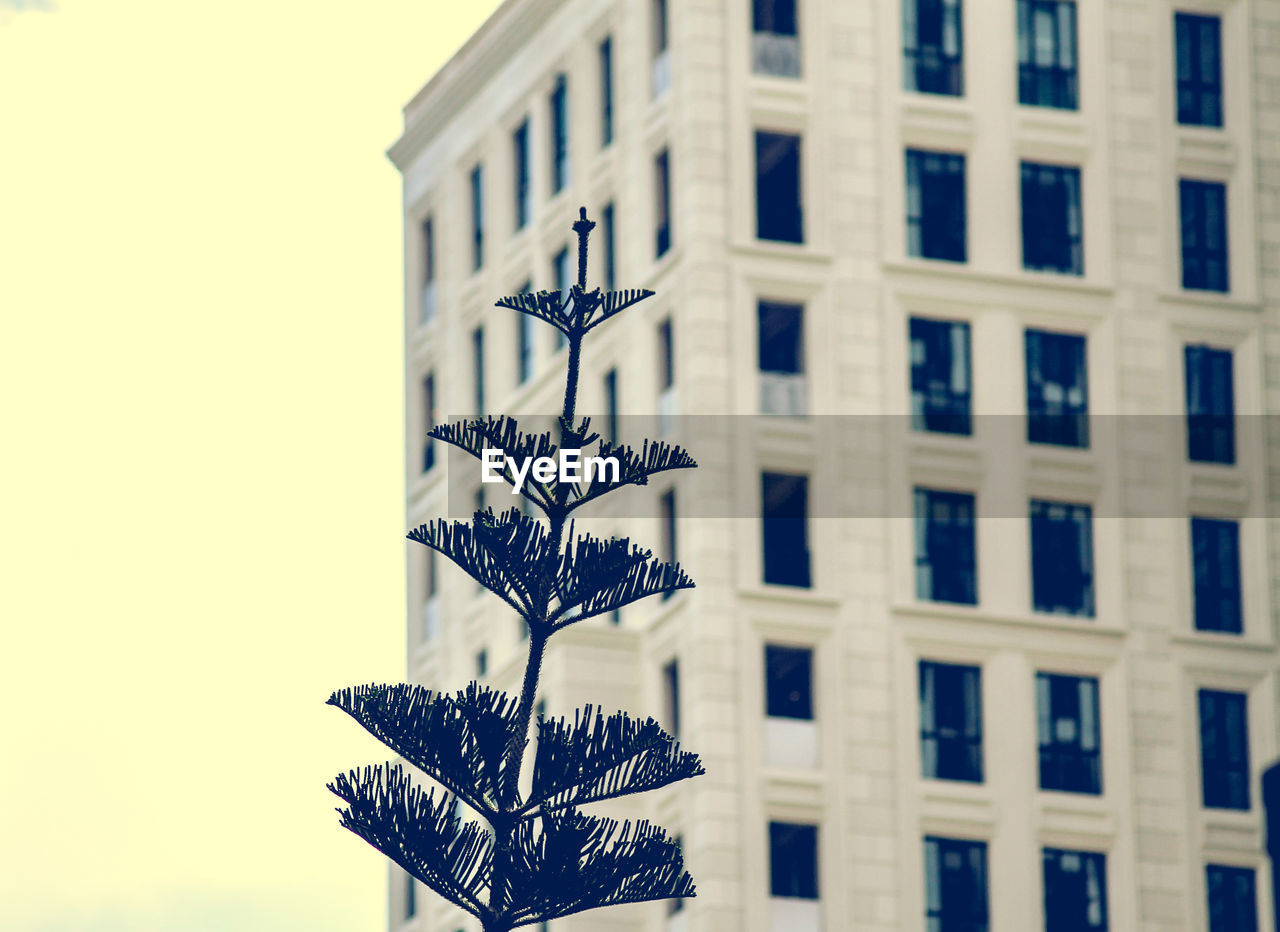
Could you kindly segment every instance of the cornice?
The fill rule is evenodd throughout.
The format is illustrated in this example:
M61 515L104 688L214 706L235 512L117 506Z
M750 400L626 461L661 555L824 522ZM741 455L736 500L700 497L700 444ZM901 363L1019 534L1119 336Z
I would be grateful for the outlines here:
M429 140L469 103L495 72L565 0L506 0L403 108L405 128L400 138L389 147L386 153L391 162L403 173Z

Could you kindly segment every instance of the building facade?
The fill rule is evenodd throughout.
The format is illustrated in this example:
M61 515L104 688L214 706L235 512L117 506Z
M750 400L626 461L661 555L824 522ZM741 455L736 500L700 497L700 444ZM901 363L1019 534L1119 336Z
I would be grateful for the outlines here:
M1280 754L1276 627L1280 438L1265 418L1280 411L1280 5L1266 0L754 0L508 0L405 108L405 131L389 153L404 176L408 525L460 510L457 477L424 432L449 414L557 412L566 360L551 328L491 305L501 295L566 286L574 276L571 224L582 204L596 221L589 285L651 288L657 294L586 342L580 410L603 417L657 414L659 426L696 415L742 424L732 454L701 469L751 508L707 513L691 478L656 483L644 517L602 512L597 521L681 561L699 587L556 635L543 668L544 711L560 716L589 701L659 718L705 761L707 775L609 808L609 815L650 817L679 836L699 894L678 910L659 902L558 919L552 929L822 931L1273 930L1259 776ZM456 569L409 550L408 677L433 687L458 688L474 677L517 691L524 649L518 623ZM479 926L392 872L391 930L442 932Z

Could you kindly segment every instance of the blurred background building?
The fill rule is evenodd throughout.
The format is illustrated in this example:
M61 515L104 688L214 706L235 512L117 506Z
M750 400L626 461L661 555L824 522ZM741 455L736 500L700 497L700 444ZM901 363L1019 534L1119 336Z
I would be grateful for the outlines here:
M551 328L491 305L502 294L568 286L576 269L570 224L583 204L596 221L589 284L658 293L587 341L580 409L611 431L618 416L734 415L754 425L712 478L754 506L740 516L701 515L686 476L655 484L648 518L615 515L614 527L682 562L699 587L557 635L544 668L542 708L559 716L587 701L657 716L706 761L706 775L608 811L652 818L679 836L700 894L680 907L650 903L553 921L552 930L1055 932L1114 929L1238 932L1274 928L1259 775L1277 756L1275 465L1280 441L1259 416L1280 410L1280 4L1258 0L874 0L508 0L406 107L404 132L389 153L404 176L408 525L467 510L450 501L445 452L423 434L447 414L558 412L566 360ZM409 549L408 676L429 685L455 689L474 676L515 692L524 659L519 624L462 573ZM479 928L395 871L389 884L392 931ZM885 437L852 476L830 466L845 423L861 418ZM865 506L855 515L832 505L854 484ZM488 485L489 504L508 508L506 489Z

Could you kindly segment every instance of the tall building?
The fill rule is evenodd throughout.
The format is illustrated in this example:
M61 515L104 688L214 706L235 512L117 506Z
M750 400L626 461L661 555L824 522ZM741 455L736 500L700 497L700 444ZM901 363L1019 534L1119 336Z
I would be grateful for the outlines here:
M1263 419L1280 408L1280 5L1262 0L873 0L508 0L406 107L404 132L389 153L404 176L408 525L461 508L426 429L450 413L558 411L566 357L549 327L491 306L503 294L565 286L573 275L570 225L583 204L596 221L589 284L653 289L657 295L587 341L580 410L598 415L710 416L745 425L733 457L702 468L753 510L700 514L696 483L683 476L655 483L649 517L600 517L686 566L698 587L556 635L543 670L545 712L561 716L587 701L657 717L705 760L706 775L607 809L652 818L680 837L699 895L683 905L641 904L552 921L551 930L1026 932L1033 929L1243 932L1274 929L1258 777L1279 753L1276 628L1280 435ZM515 692L523 658L519 625L462 572L409 550L408 676L429 685L455 689L474 676ZM392 873L391 929L445 932L479 926Z

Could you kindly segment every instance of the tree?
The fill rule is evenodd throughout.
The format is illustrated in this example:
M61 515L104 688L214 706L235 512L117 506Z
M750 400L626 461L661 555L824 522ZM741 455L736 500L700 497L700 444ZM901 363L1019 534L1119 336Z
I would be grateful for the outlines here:
M653 294L645 288L606 293L586 288L587 240L593 225L583 208L573 227L578 239L578 276L566 299L556 290L503 298L496 304L555 326L568 340L568 369L558 435L524 433L512 417L485 417L438 425L429 435L483 462L485 450L500 452L504 478L542 512L546 522L515 509L476 511L470 523L437 519L410 532L409 538L444 555L517 612L528 626L528 657L518 698L474 683L452 695L413 685L369 685L337 691L328 699L435 783L424 787L396 763L341 774L328 787L345 802L340 823L395 861L407 873L480 920L486 932L500 932L602 906L696 895L678 846L660 827L585 814L584 805L657 788L704 772L698 756L686 751L651 718L641 720L586 705L569 720L539 718L530 792L521 794L521 776L542 660L549 638L569 626L652 595L694 586L684 571L625 539L574 536L571 518L579 508L624 485L642 485L659 472L696 466L681 447L646 440L639 451L591 432L589 418L574 417L582 347L586 333ZM560 451L591 453L618 465L572 482L528 476L519 484L511 467L537 457L559 458ZM456 817L457 799L481 815L485 825Z

